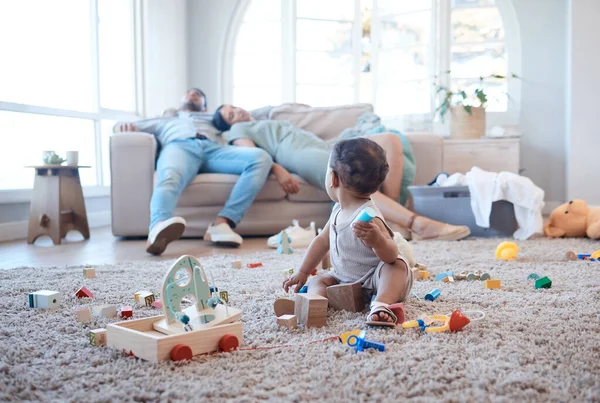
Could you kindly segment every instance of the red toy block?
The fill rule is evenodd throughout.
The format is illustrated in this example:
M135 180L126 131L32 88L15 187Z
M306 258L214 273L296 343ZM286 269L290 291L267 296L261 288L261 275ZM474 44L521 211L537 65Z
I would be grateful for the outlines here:
M397 303L389 305L389 309L396 315L397 319L397 320L396 324L399 325L405 322L405 315L404 304L402 303Z
M256 262L258 263L248 263L247 266L249 268L254 268L261 267L264 265L260 262Z
M318 275L316 274L318 273L316 268L312 270L310 274L310 275L314 276Z
M92 292L84 286L83 286L75 293L75 297L80 298L94 298L94 296Z
M156 301L152 302L151 306L157 309L162 309L163 305L161 300L154 300Z
M121 318L125 319L126 318L132 318L133 316L132 306L123 306L121 309L120 314Z

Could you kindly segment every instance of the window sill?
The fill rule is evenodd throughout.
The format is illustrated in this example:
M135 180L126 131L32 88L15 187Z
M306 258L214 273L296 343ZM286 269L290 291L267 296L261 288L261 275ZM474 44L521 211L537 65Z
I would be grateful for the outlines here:
M32 197L33 189L17 189L13 190L0 190L0 205L5 204L9 204L30 203ZM84 199L106 197L110 196L110 186L88 186L83 188Z

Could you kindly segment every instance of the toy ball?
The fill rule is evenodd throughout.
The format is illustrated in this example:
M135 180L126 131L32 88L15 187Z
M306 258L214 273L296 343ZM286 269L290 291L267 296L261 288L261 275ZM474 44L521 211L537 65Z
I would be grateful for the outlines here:
M513 242L503 242L498 245L495 254L496 259L507 260L515 260L519 250L518 245Z

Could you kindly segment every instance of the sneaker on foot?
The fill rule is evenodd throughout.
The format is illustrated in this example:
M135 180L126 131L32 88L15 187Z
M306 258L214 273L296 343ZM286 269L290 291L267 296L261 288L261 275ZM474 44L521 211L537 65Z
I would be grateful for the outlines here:
M303 228L300 226L298 220L293 220L293 225L286 228L285 230L288 235L292 240L291 245L294 248L303 248L308 247L317 234L315 227L315 223L311 222L309 227ZM278 233L268 239L267 245L271 248L277 248L278 246L277 237Z
M234 232L232 228L228 224L222 223L218 225L211 224L207 230L204 236L204 240L214 243L219 245L226 246L238 247L242 245L243 241L242 237L238 234Z
M151 254L155 255L159 255L163 253L169 243L181 237L185 229L186 221L180 217L174 217L158 223L150 231L146 245L146 251Z

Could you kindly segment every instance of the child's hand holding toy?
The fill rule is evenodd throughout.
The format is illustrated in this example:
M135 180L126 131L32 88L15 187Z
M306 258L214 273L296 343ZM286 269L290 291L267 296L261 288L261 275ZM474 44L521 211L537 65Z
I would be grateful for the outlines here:
M300 272L296 273L291 277L283 281L283 287L287 293L292 286L296 285L295 286L295 292L298 293L301 288L305 285L308 279L308 274L302 273L303 272Z
M371 248L375 248L385 241L384 237L380 229L377 225L372 222L356 221L353 225L353 231L356 236L363 241L365 245Z

